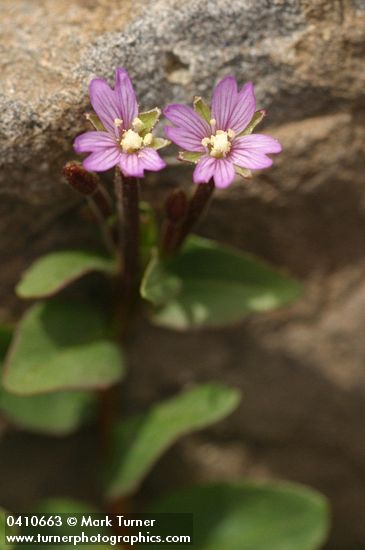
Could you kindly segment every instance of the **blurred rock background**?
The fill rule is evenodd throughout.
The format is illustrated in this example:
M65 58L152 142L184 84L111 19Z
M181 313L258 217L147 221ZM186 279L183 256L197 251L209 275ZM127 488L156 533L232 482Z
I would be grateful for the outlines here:
M365 123L365 0L82 0L0 0L1 47L0 134L1 321L14 321L21 309L12 289L24 267L45 250L95 241L94 229L85 220L78 200L62 182L60 174L63 163L73 157L72 139L87 128L83 115L88 107L87 85L96 74L112 81L115 66L127 66L136 86L142 107L148 108L174 101L190 102L196 93L208 98L215 81L227 74L235 74L241 84L250 79L255 82L258 104L270 112L261 130L280 138L285 148L272 169L216 195L212 207L200 229L202 234L217 238L255 253L299 278L307 288L300 302L284 310L252 318L232 329L181 334L144 326L130 341L130 370L124 397L126 409L135 410L196 381L218 380L241 387L245 396L240 410L214 430L184 439L165 457L144 486L147 495L173 485L199 479L228 478L249 475L260 478L277 477L304 482L324 492L333 502L334 527L329 549L353 550L365 548L364 502L365 488L365 187L364 182ZM19 434L6 437L0 447L0 474L1 498L15 508L23 508L36 495L55 492L90 497L89 484L75 483L83 470L80 453L90 456L93 436L86 431L64 441ZM161 183L152 175L143 186L144 193L158 205L166 192L180 183L190 189L190 169L175 164L165 172ZM40 448L44 463L38 465Z

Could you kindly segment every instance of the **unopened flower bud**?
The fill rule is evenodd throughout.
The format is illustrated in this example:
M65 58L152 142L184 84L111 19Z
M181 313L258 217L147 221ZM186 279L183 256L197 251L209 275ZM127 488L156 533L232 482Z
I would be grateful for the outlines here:
M99 179L97 175L89 172L83 168L83 167L80 163L73 161L66 163L63 169L63 174L67 181L69 185L82 195L90 195L95 192L99 185Z

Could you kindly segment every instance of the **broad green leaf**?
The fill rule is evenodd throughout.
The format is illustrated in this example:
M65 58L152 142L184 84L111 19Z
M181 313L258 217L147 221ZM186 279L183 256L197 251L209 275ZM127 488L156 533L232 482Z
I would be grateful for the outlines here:
M248 254L193 235L188 240L181 253L172 260L163 262L156 257L152 259L146 270L141 287L141 295L156 307L151 316L152 321L156 324L170 328L182 330L195 327L216 326L237 322L249 314L267 311L289 303L300 295L300 287L298 283Z
M204 119L209 123L212 117L211 116L211 112L209 107L206 103L201 97L197 96L196 96L193 103L195 111Z
M201 157L202 157L203 153L198 152L194 152L182 151L183 152L179 152L179 160L181 160L197 164Z
M250 122L248 126L240 133L238 137L251 134L255 128L263 119L266 115L267 114L266 110L263 109L256 112Z
M109 498L115 498L135 491L149 471L164 451L169 447L180 437L188 433L208 426L220 420L232 412L237 406L240 400L240 394L237 390L216 384L207 384L184 392L166 401L153 406L148 412L129 419L119 425L115 433L115 449L113 453L113 462L110 467L111 477L108 493Z
M157 107L153 109L145 112L143 112L138 114L138 118L142 123L142 127L137 130L143 136L152 131L158 120L161 114L161 110Z
M235 482L198 486L182 490L162 499L151 508L150 513L194 513L194 549L203 550L319 550L327 537L329 520L327 502L319 493L299 485L284 483L270 483L261 484L250 482ZM156 545L156 549L166 547L166 545Z
M95 396L90 393L84 392L62 392L51 394L32 396L18 396L7 392L4 388L0 387L0 411L9 421L14 423L21 428L42 432L63 435L71 432L76 429L87 416L92 404L95 400ZM0 327L0 364L2 363L8 349L13 334L12 330L6 327Z
M78 389L103 389L115 383L122 377L124 369L123 360L119 347L109 337L109 328L101 311L91 305L53 302L39 303L29 309L19 324L16 334L6 360L3 378L4 388L11 393L27 395Z
M16 288L17 295L23 298L36 298L50 296L56 293L75 280L87 273L93 271L100 271L108 274L112 274L115 268L115 264L113 260L95 252L82 250L65 250L51 253L37 260L26 270Z
M79 427L83 420L87 418L90 409L95 400L94 396L87 392L59 392L50 394L29 396L20 396L11 394L2 389L0 392L0 410L8 420L20 427L27 430L58 435L65 435L70 433Z
M14 544L10 543L10 540L9 542L5 544L5 537L6 533L9 536L18 534L18 529L14 526L10 528L6 529L6 517L7 511L0 507L0 550L10 550L14 548Z

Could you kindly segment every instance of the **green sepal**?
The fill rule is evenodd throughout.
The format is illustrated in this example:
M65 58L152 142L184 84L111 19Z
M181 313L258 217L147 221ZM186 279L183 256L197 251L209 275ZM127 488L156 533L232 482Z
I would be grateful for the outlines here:
M241 167L237 165L234 165L234 169L236 174L244 178L245 179L251 179L252 177L252 171L246 168Z
M242 137L242 136L251 134L255 128L263 119L267 114L267 111L263 109L256 112L248 125L237 137Z
M211 113L210 109L208 105L200 96L196 96L194 99L193 105L196 112L204 119L209 123L212 117L211 118Z
M147 133L150 133L156 124L161 114L161 110L157 107L153 109L145 112L143 112L138 114L138 118L142 121L143 125L139 133L143 138Z
M85 113L85 117L92 125L96 131L106 131L105 127L104 126L98 116L94 113Z
M153 136L152 143L151 141L150 147L151 147L156 150L158 150L171 144L172 143L168 140L163 138Z
M179 154L178 159L184 161L189 162L195 164L197 164L204 153L197 152L181 151L183 152L179 152Z

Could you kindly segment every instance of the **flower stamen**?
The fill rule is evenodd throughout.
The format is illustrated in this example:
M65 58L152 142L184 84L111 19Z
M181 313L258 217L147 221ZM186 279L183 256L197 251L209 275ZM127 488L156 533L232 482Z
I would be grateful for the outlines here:
M208 149L210 156L217 158L221 158L225 157L229 152L231 148L231 141L235 136L234 130L229 130L226 132L221 130L217 130L215 134L205 138L201 141L202 145Z
M144 136L143 140L143 144L146 146L152 145L151 144L153 140L153 135L152 133L148 133Z
M138 133L131 129L129 129L123 133L123 136L120 142L123 152L129 153L133 153L142 148L143 144L143 139Z
M134 131L138 133L142 131L144 127L144 123L143 122L140 118L136 117L135 117L132 122L132 127Z

